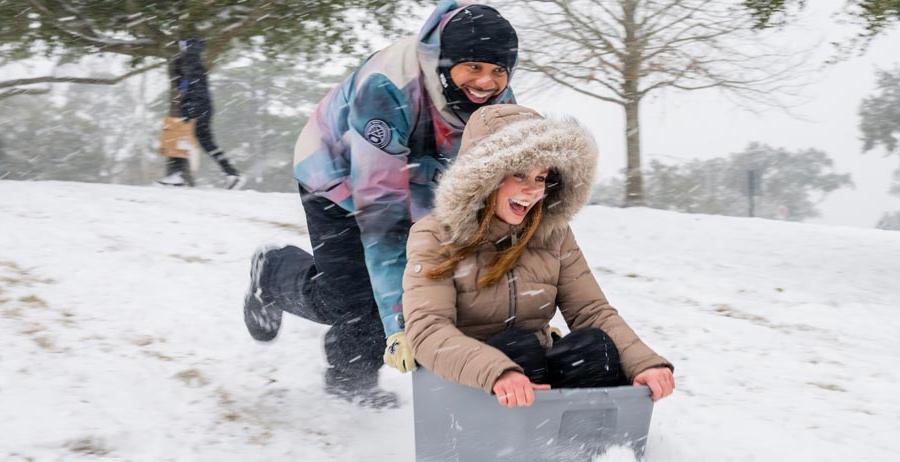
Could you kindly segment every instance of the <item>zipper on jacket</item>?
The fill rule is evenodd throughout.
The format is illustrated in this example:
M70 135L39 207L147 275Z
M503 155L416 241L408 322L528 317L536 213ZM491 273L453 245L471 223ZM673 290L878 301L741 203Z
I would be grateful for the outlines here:
M517 308L516 291L516 284L515 277L512 270L506 273L509 289L509 306L508 317L506 323L506 328L512 328L515 322Z
M514 268L507 272L507 277L509 289L509 306L508 317L506 323L506 328L508 329L514 326L515 322L517 308L516 291L516 286L515 277L513 273ZM514 231L510 235L511 245L516 245L518 237Z

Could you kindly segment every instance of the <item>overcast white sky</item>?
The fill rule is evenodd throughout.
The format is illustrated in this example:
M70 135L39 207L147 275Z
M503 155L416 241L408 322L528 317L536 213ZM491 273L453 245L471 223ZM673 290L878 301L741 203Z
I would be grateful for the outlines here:
M742 151L749 142L756 141L787 149L816 148L824 151L834 160L837 172L851 174L856 187L831 193L820 206L823 216L809 221L872 228L885 211L900 210L900 197L888 194L892 173L900 164L899 156L884 157L884 150L874 150L864 155L859 137L857 112L861 100L875 90L874 70L900 64L900 30L895 29L877 39L862 57L856 56L826 68L804 91L807 102L794 108L806 121L777 110L756 114L741 110L715 91L662 93L646 102L642 108L642 143L645 165L652 159L673 163L694 158L711 158ZM624 117L620 107L558 89L521 96L520 103L533 106L545 112L574 115L593 130L601 146L600 177L616 175L625 166ZM823 62L830 52L829 42L846 38L858 29L839 26L833 15L843 7L845 0L817 0L808 3L797 23L792 23L779 39L789 44L821 43L821 50L813 59Z

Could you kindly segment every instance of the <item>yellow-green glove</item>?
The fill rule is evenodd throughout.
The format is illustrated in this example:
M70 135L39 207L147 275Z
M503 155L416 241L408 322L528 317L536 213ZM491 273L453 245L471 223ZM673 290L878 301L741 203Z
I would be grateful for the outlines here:
M405 332L401 331L391 335L387 339L387 344L383 358L385 364L395 368L401 372L408 372L416 369L416 365L413 354L406 337Z

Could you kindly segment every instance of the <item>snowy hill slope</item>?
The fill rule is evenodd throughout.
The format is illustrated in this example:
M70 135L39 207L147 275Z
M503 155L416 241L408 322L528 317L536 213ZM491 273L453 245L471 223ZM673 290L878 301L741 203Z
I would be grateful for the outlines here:
M405 398L401 410L366 411L327 397L321 390L323 326L288 318L275 344L255 344L245 332L240 311L253 249L262 243L294 243L309 249L297 195L48 182L0 182L0 460L233 460L372 461L413 459L411 394L408 376L385 370L382 382ZM900 382L900 233L632 209L589 208L581 213L573 228L610 300L648 343L676 364L677 392L655 408L646 461L892 460L899 450L900 400L893 386Z

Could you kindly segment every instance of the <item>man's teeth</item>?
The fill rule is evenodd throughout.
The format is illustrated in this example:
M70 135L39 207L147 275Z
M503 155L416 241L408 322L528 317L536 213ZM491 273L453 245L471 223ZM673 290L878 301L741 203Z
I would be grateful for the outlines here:
M492 95L494 91L485 91L477 90L470 88L468 88L469 92L478 98L484 98Z

